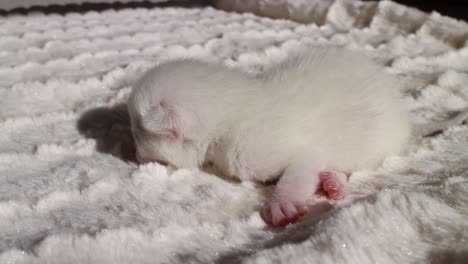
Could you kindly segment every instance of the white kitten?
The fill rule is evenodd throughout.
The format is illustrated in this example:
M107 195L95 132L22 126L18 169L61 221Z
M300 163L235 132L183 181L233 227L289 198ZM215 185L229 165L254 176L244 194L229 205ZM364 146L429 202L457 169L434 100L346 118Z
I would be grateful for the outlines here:
M307 206L307 202L315 193L320 192L330 199L342 199L344 194L343 172L375 167L388 155L397 154L402 150L409 136L409 125L405 109L400 100L398 82L378 65L363 55L342 49L317 47L305 54L291 58L263 75L254 77L221 65L190 60L178 60L162 64L149 71L134 88L128 103L134 137L137 145L137 155L141 161L156 161L178 167L200 167L206 162L211 162L226 175L246 180L265 182L279 178L273 199L262 211L263 219L274 226L282 226L294 222L313 207Z

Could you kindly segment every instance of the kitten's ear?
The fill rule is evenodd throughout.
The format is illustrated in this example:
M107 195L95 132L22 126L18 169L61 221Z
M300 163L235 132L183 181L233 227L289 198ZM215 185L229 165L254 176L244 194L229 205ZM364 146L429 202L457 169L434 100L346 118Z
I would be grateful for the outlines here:
M186 111L179 106L174 105L166 102L162 100L158 105L153 107L143 116L142 121L146 129L150 130L151 132L165 136L171 140L188 139L191 137L190 120L190 113Z

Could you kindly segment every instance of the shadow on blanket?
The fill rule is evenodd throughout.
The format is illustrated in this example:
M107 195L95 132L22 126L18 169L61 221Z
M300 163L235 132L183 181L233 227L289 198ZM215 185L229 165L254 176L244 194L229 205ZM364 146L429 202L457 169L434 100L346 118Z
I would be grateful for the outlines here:
M241 263L243 259L248 258L260 251L278 248L284 245L289 245L300 244L314 236L317 231L318 226L316 224L323 219L328 218L333 218L333 215L337 213L337 211L331 210L333 208L327 203L323 203L321 206L321 214L317 217L309 216L304 218L302 221L286 229L278 229L267 227L271 232L273 236L271 239L263 241L254 241L253 243L245 245L240 249L233 249L232 251L220 256L214 263L219 264ZM186 262L187 259L180 259Z
M430 252L429 257L429 263L432 264L459 263L465 263L468 258L468 251L464 250L448 249L444 249L446 250L440 249L442 250L435 250Z
M80 119L78 120L77 127L80 133L86 137L91 138L96 140L97 148L99 152L111 154L127 162L136 162L135 151L136 149L130 128L130 120L126 104L120 104L113 107L101 107L90 110L81 115Z

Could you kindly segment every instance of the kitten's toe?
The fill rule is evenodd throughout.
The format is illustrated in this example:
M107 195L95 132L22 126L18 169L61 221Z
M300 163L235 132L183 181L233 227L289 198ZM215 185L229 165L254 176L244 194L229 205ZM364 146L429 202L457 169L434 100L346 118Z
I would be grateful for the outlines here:
M346 195L345 191L345 187L336 174L332 172L325 171L320 173L321 189L320 187L319 193L331 200L340 200L344 199Z
M282 201L280 202L273 202L269 205L263 208L261 212L261 216L266 223L272 226L277 227L281 227L297 222L300 218L306 214L308 210L305 204L289 202L290 201Z

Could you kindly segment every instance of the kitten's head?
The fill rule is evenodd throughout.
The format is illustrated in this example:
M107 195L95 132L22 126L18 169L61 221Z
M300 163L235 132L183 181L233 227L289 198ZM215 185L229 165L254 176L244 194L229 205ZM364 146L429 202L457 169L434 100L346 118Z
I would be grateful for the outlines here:
M142 163L149 162L157 162L165 165L169 164L177 168L193 168L201 166L204 160L204 153L200 144L194 137L193 133L194 115L179 105L174 104L166 100L157 100L153 102L154 97L148 96L142 96L142 93L137 93L133 92L129 101L128 108L130 116L132 133L136 143L138 161Z

